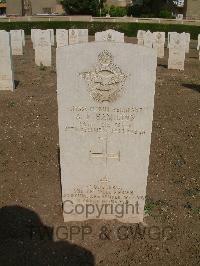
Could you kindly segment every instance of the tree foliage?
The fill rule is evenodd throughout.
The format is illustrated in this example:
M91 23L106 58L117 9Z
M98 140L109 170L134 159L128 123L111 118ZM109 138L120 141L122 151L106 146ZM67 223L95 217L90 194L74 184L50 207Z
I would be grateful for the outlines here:
M91 15L95 16L99 14L99 10L103 7L104 0L62 0L62 2L61 2L64 8L66 13L70 15Z
M143 0L143 3L141 4L135 4L135 0L133 0L133 5L131 5L129 9L128 14L131 15L138 17L142 16L145 17L170 17L173 10L174 6L173 0Z
M108 14L112 17L122 17L127 15L127 8L125 7L112 6L104 5L103 9L102 10L102 16L106 16Z

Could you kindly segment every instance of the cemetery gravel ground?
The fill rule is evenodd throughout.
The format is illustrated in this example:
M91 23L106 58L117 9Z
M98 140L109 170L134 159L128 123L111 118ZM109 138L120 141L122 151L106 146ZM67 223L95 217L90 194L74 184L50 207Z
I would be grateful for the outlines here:
M93 232L82 240L80 234L70 240L68 235L61 233L60 237L66 237L66 241L90 251L95 260L94 264L89 260L80 265L126 265L199 265L199 229L198 225L200 208L199 209L200 145L200 64L196 49L191 49L190 54L186 56L185 71L181 72L167 69L167 57L158 61L154 117L147 193L146 216L145 221L148 226L143 236L142 231L144 225L140 225L137 236L133 234L135 227L123 229L119 234L118 229L121 224L116 221L109 222L101 221L91 221L83 223L68 223L64 225L69 229L71 225L90 225ZM53 67L44 69L35 66L33 49L29 38L27 42L24 56L14 57L14 66L17 88L14 93L0 91L0 163L1 207L13 205L21 206L35 212L40 218L43 224L56 228L63 224L61 209L61 195L58 140L57 106L56 93L55 47L53 53ZM7 248L7 258L13 255L13 251ZM78 265L69 262L64 264L58 262L54 265ZM42 265L48 265L44 253ZM106 235L101 232L104 224L106 228ZM25 264L21 260L19 265L36 265L31 263ZM128 38L127 42L135 42L135 38ZM16 214L16 218L20 223L20 214ZM58 235L54 234L54 241L58 241ZM3 262L2 266L9 265L15 265ZM124 239L119 241L119 237Z

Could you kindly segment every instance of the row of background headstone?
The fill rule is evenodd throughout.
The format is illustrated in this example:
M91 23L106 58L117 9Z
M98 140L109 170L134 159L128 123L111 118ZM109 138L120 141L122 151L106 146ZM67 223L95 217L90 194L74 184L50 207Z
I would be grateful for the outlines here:
M181 33L181 34L174 32L168 32L168 44L169 52L168 69L175 69L184 70L185 53L189 53L190 39L190 33ZM157 53L158 58L163 58L165 51L165 32L155 32L151 33L150 31L144 32L146 31L139 31L137 36L139 45L143 45L146 47L155 49ZM72 44L88 42L88 31L83 29L81 30L75 29L68 30L62 29L56 30L56 34L57 48L70 44ZM95 42L102 41L118 42L124 43L124 34L113 30L106 30L108 31L98 32L95 35ZM33 46L35 46L34 35L38 33L42 33L42 30L33 30L32 34ZM40 62L48 67L51 64L46 64L46 62ZM40 64L37 59L35 64L39 65ZM55 36L51 32L51 36Z
M185 54L189 53L190 41L190 34L185 32L181 33L173 32L169 32L168 35L168 43L167 47L169 48L169 50L168 69L175 69L184 70ZM152 33L149 31L144 31L140 30L137 35L138 43L139 45L143 45L146 47L152 48L156 49L157 53L157 55L160 59L164 57L165 39L165 32L156 32Z
M25 35L23 30L11 30L10 34L5 31L0 31L1 35L0 42L2 53L1 60L7 64L5 69L3 63L0 64L1 74L0 89L13 90L14 86L13 75L9 72L13 72L12 59L11 55L23 55L23 48L25 45ZM55 38L53 29L44 30L32 29L31 34L31 38L35 52L35 62L37 66L43 65L44 66L51 66L52 62L51 47L55 45ZM184 70L185 53L189 52L190 34L184 33L168 32L168 46L169 50L168 69L175 69ZM164 55L165 37L165 32L156 32L152 33L149 31L138 31L137 37L138 41L138 44L146 47L153 48L157 51L157 56L163 59ZM62 29L56 29L56 40L58 48L70 44L84 43L88 42L88 29L72 29L68 30ZM108 30L103 32L97 32L95 35L95 41L98 42L106 41L124 43L124 34L113 30ZM200 53L200 33L198 36L198 44L197 48ZM7 51L4 54L3 50ZM8 73L7 78L6 73Z
M57 29L56 32L56 39L57 47L61 47L70 44L75 44L88 42L88 29L72 29L68 30L62 29ZM33 43L33 47L35 47L35 37L38 33L39 35L41 31L40 29L32 29L31 32L31 39ZM50 31L51 39L51 44L54 45L54 30L52 29L50 29L46 31Z

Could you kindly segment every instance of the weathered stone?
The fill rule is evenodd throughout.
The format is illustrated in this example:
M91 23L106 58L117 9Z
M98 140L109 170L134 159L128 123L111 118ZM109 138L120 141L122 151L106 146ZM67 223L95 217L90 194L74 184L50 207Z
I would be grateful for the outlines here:
M56 32L56 36L57 48L68 45L68 30L62 29L57 29Z
M165 39L165 32L154 32L153 35L153 48L156 50L158 58L162 58L164 57L164 53Z
M35 35L35 61L36 65L41 66L39 65L47 66L51 66L51 35L49 30L38 30Z
M95 41L98 42L106 41L113 42L118 42L123 43L124 41L124 33L119 32L111 29L109 29L109 30L101 32L99 32L95 33Z
M147 31L144 36L144 46L148 48L153 48L153 42L154 38L153 37L153 33L152 33L149 31Z
M12 30L10 31L11 37L11 41L12 55L23 55L23 40L22 31L20 30Z
M79 42L79 33L78 29L69 29L69 43L70 45L74 44L78 44Z
M118 219L123 222L137 223L143 221L151 139L157 59L155 51L141 46L131 44L107 42L95 42L91 43L66 46L57 49L57 85L60 153L64 221L80 221L90 219ZM100 215L98 209L102 211Z
M184 39L182 35L177 33L177 34L170 35L169 50L168 68L169 69L171 69L184 70L185 52L185 43Z
M198 34L198 41L197 50L199 50L200 48L200 34Z
M179 33L175 32L168 32L168 43L167 47L169 48L170 41L170 37L173 36L175 36Z
M78 42L81 43L87 43L88 41L88 29L79 29L78 32L78 40L79 38Z
M54 46L55 44L55 38L54 33L54 29L48 29L49 32L50 30L50 35L51 45Z
M13 67L12 60L11 50L11 46L10 33L9 33L5 31L0 31L0 90L9 90L13 91L14 89Z
M37 37L35 37L37 33L38 30L39 32L39 29L31 29L31 40L33 45L33 49L35 49L35 38Z
M84 43L88 42L88 29L69 29L69 44L73 44Z
M21 30L22 34L22 38L23 46L25 46L25 34L24 30Z
M189 53L190 47L190 33L186 33L186 53Z
M137 39L138 43L137 41L138 45L144 45L144 36L146 32L147 31L139 30L138 29L137 35Z

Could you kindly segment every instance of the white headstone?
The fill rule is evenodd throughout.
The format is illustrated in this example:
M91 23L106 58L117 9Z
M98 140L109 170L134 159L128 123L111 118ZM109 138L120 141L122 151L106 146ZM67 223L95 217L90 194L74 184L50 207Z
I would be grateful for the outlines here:
M11 37L11 43L12 51L12 55L23 55L23 40L22 31L20 30L12 30L10 31Z
M138 43L137 41L138 45L144 45L144 36L146 32L147 31L142 30L138 30L137 35L137 39Z
M164 53L165 39L165 32L154 32L153 35L153 48L156 50L158 58L162 58L164 57Z
M153 42L154 38L153 37L153 33L152 33L149 31L147 31L144 36L144 46L149 48L153 48Z
M10 33L5 31L0 31L0 90L9 90L13 91L14 89L13 66L12 63L11 46Z
M88 41L88 29L69 29L69 44L87 43Z
M57 85L60 153L64 221L80 221L90 219L118 219L123 222L137 223L143 221L149 161L152 127L157 58L155 51L141 46L125 43L101 42L93 42L86 44L73 45L57 48ZM101 209L101 214L97 211Z
M119 32L111 29L101 32L99 32L95 33L95 41L98 42L108 41L111 42L117 42L124 43L124 33Z
M31 29L31 41L34 42L34 33L36 29Z
M88 41L88 29L79 29L78 32L78 39L79 43L87 43Z
M189 47L190 37L190 33L188 36L188 34L184 32L182 33L172 32L168 32L168 48L169 48L171 40L172 39L173 41L174 37L176 39L178 35L181 42L183 46L184 45L185 52L189 52Z
M78 44L79 42L79 33L78 29L69 29L69 43L70 45L74 44Z
M183 14L177 14L176 19L179 20L183 20Z
M179 34L180 36L181 41L184 45L185 49L185 54L187 50L187 37L185 32Z
M199 50L200 48L200 34L198 34L198 39L197 50Z
M35 49L35 38L37 37L35 37L37 33L37 31L40 31L37 29L31 29L31 40L33 45L33 49Z
M48 29L48 31L50 31L51 45L54 46L55 44L55 38L54 33L54 29Z
M185 36L186 34L186 53L189 53L190 47L190 33L186 33Z
M22 34L22 38L23 46L25 46L25 34L24 30L21 30Z
M38 30L35 35L35 61L36 65L41 66L39 65L47 66L51 66L51 35L49 30Z
M57 48L68 45L68 30L62 29L56 29L56 36Z
M182 35L177 33L176 35L174 34L170 36L169 51L168 68L169 69L171 69L184 70L185 54L185 42L183 38L182 39Z
M170 41L170 37L173 36L175 36L179 33L175 32L168 32L168 43L167 47L169 48Z

